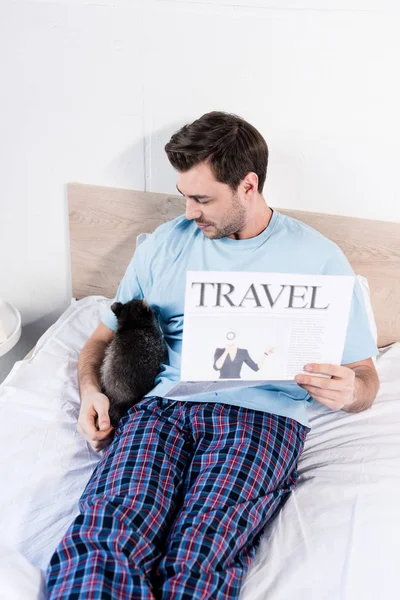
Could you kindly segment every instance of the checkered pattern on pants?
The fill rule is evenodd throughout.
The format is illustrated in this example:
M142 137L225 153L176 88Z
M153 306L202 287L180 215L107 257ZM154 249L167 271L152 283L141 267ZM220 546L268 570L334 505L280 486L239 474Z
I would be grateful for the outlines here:
M222 403L198 403L149 397L133 407L121 420L113 442L96 468L80 500L80 513L71 525L52 557L46 576L49 599L89 600L128 599L159 600L238 599L242 580L258 546L263 529L297 483L297 466L308 428L289 418Z

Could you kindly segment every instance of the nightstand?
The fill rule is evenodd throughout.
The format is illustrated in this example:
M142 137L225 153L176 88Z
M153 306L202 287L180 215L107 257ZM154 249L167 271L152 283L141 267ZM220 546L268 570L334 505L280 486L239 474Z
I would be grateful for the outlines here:
M21 337L21 317L19 311L11 304L0 298L0 319L1 323L0 342L0 385L4 379L12 368L16 360L21 358L20 354L21 350L19 342Z
M11 304L0 298L0 357L1 357L8 353L18 342L21 336L21 317L18 309Z

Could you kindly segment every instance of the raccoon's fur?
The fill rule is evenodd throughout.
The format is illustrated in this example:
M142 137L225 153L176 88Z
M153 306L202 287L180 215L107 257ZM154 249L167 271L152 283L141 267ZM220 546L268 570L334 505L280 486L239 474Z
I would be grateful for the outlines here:
M143 300L133 300L125 304L117 302L112 304L111 309L117 317L118 325L114 337L106 350L104 359L100 369L102 391L108 398L110 402L109 416L112 425L116 427L119 420L126 412L154 387L154 380L166 355L166 349L163 337L152 309Z

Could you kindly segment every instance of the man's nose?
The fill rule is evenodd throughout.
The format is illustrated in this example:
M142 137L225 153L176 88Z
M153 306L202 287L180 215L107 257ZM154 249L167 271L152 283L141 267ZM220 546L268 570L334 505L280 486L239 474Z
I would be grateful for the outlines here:
M189 199L186 202L186 206L185 215L186 219L191 220L199 219L200 218L202 213L197 204L195 200Z

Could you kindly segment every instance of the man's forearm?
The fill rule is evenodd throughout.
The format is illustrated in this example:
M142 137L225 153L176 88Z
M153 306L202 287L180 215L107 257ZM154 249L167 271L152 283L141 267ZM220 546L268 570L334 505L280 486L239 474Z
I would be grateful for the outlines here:
M104 358L105 351L108 344L104 342L96 340L91 340L86 343L79 356L78 363L78 376L80 393L81 397L85 393L92 391L101 391L100 378L100 367Z
M350 413L356 413L365 410L371 406L379 390L379 380L375 369L364 366L359 366L352 369L355 373L355 382L354 399L352 403L344 407L343 410Z

